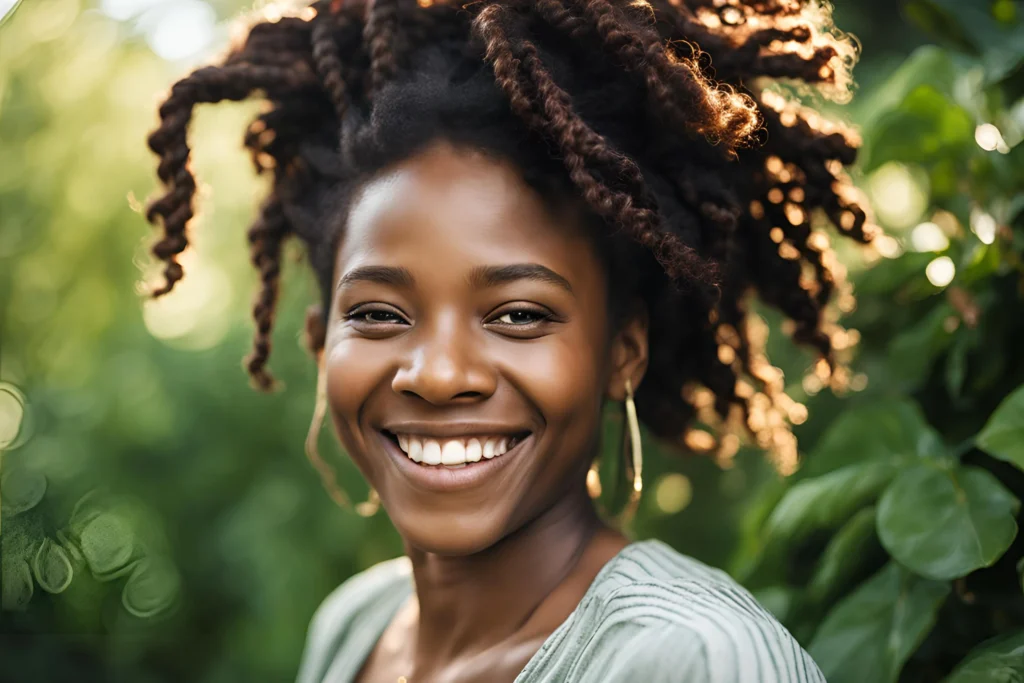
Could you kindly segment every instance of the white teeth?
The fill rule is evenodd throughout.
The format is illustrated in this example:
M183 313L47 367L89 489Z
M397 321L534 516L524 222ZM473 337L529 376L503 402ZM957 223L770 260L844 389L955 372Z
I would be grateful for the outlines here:
M468 441L466 448L466 462L478 462L482 456L482 446L479 440L475 438L473 438Z
M444 439L428 438L406 434L396 434L395 436L401 449L415 462L430 465L443 465L454 468L464 467L466 463L478 462L483 459L490 459L504 454L518 442L513 437L496 437L486 438L474 437L467 439Z
M418 463L423 461L423 442L418 438L408 438L407 436L408 448L407 453L412 460Z
M425 441L423 448L423 462L429 465L436 465L441 464L441 448L439 443L436 440L430 439Z
M450 440L445 442L441 452L441 463L445 465L453 465L464 464L466 461L466 450L462 442L457 440Z

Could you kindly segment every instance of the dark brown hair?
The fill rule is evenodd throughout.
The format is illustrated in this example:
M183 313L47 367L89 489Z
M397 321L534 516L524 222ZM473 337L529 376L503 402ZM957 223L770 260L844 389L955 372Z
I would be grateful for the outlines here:
M251 256L262 282L252 310L257 332L247 368L258 388L270 389L274 382L267 369L284 240L298 237L321 286L323 322L330 304L333 261L351 192L374 173L440 139L480 149L515 163L529 182L552 201L576 200L591 218L600 241L629 239L632 250L607 249L614 306L639 293L651 311L649 372L636 397L640 416L653 433L700 450L711 437L693 432L694 418L723 427L740 423L789 470L797 454L789 423L803 419L802 407L783 394L781 374L763 356L764 333L749 308L751 294L783 313L795 339L821 356L814 372L836 385L844 379L831 336L840 331L827 305L845 281L822 226L829 221L841 235L866 244L876 232L842 168L855 160L855 134L784 97L775 83L806 83L836 97L848 93L856 46L832 28L827 7L813 0L479 0L467 3L405 0L319 1L285 14L270 7L217 64L201 68L175 83L159 111L162 123L149 139L166 192L149 203L147 218L164 229L152 252L165 263L165 282L152 296L165 295L184 274L175 257L185 249L197 183L189 169L186 131L196 104L260 96L268 106L249 126L244 139L258 173L272 176L269 192L248 234ZM727 433L718 453L734 453L739 437ZM323 347L322 325L308 334L312 349Z

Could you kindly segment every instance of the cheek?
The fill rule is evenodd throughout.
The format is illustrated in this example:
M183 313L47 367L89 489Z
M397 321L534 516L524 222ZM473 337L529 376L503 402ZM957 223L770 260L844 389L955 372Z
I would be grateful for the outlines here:
M362 454L365 450L359 428L360 409L366 404L367 399L386 373L384 355L371 351L366 340L356 339L342 339L332 344L328 338L325 363L328 405L344 447L362 469Z
M590 422L589 415L597 411L602 402L602 359L599 349L581 331L574 334L556 334L539 343L524 345L517 355L517 361L509 371L510 378L528 398L535 403L549 427L563 429L573 425L583 426Z

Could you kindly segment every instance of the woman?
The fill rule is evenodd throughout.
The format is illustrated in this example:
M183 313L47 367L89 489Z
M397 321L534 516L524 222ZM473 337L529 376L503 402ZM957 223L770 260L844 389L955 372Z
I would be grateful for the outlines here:
M825 306L842 278L825 235L810 228L818 213L846 236L867 243L872 232L842 170L855 156L853 135L765 89L769 78L797 79L841 92L856 52L831 30L821 7L798 0L650 0L483 0L466 4L381 0L365 3L334 0L256 22L224 59L177 82L160 109L161 125L149 138L167 192L149 205L148 217L165 231L153 252L166 263L162 296L184 275L175 257L184 250L195 190L185 132L195 104L262 96L269 105L249 127L245 139L257 169L274 179L248 241L263 285L252 311L258 328L247 369L260 389L273 388L267 365L283 242L293 235L303 242L323 299L308 315L307 334L321 373L311 444L328 410L341 441L405 540L406 555L347 580L324 601L311 624L299 682L578 681L824 681L815 664L778 622L728 576L655 541L633 542L597 514L589 491L605 401L625 403L630 444L624 451L634 506L643 484L637 413L651 433L682 445L695 418L740 421L787 468L796 451L787 421L801 410L781 392L781 375L765 361L746 310L752 293L790 319L794 337L820 354L819 375L834 367ZM308 451L338 502L345 499L312 447Z

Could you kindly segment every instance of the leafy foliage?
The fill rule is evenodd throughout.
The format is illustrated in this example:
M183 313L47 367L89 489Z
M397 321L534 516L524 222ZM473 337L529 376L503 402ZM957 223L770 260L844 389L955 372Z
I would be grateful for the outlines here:
M864 681L893 680L934 623L938 609L950 590L947 584L926 580L909 573L893 562L838 603L821 625L807 649L820 666L827 680L836 683L858 683Z
M770 512L752 512L764 521L748 526L746 549L736 560L741 577L764 592L791 596L778 615L805 644L830 681L986 682L1023 680L1024 599L1020 571L1024 566L1024 546L1018 534L1024 485L1024 367L1019 349L1024 325L1024 204L1019 193L1024 184L1024 71L1024 35L1013 3L956 3L945 0L915 0L906 4L906 14L941 43L919 48L874 93L863 99L865 150L861 170L882 222L895 239L887 258L858 271L859 308L847 319L863 338L855 365L868 375L869 387L858 395L830 403L813 399L815 419L822 419L820 406L837 414L820 436L801 442L811 446L804 469L780 494L775 487L761 495L776 502Z
M1021 388L1006 398L977 437L977 446L994 457L1007 461L1024 470L1024 388Z

